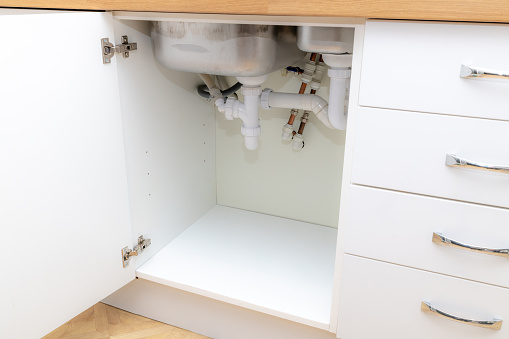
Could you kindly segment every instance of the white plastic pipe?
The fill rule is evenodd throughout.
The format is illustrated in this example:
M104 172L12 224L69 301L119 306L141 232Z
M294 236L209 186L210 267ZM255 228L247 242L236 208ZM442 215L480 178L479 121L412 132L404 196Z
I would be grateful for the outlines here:
M329 121L328 114L328 102L319 96L314 94L302 94L286 93L270 92L268 99L268 107L303 109L302 110L312 111L328 128L334 128Z
M262 93L260 85L266 80L267 76L261 76L259 77L237 77L238 81L243 84L241 91L244 97L244 103L231 97L227 99L226 104L222 98L216 100L215 103L219 111L225 113L226 120L232 120L235 118L240 118L243 123L241 130L241 134L244 135L245 147L250 150L255 150L258 146L259 135L261 134L261 128L259 124L259 116L260 94Z
M331 54L322 54L325 63L331 67L328 72L330 78L329 99L329 119L334 128L341 130L346 130L347 120L347 116L345 108L346 91L351 73L350 68L352 64L352 54L341 54L337 55Z
M345 110L345 105L346 91L350 75L350 70L347 68L332 68L327 72L330 78L329 101L329 109L328 114L329 120L333 127L339 130L346 130L347 118Z
M259 103L261 91L261 86L242 86L242 93L244 97L244 103L239 105L238 116L243 122L241 132L244 136L246 149L255 150L258 146L258 141L261 130L259 123Z

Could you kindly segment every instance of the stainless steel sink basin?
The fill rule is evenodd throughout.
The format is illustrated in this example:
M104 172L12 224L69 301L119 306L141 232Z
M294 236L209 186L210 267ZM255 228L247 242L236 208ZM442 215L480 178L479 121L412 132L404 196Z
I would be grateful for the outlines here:
M156 58L164 66L171 69L199 73L204 73L229 76L259 76L268 74L278 69L288 66L304 57L305 53L298 49L296 41L296 27L287 26L228 24L177 22L152 22L151 36L154 44Z
M315 52L329 54L338 54L353 53L354 28L348 27L326 27L304 26L298 28L298 47L302 50L308 52Z

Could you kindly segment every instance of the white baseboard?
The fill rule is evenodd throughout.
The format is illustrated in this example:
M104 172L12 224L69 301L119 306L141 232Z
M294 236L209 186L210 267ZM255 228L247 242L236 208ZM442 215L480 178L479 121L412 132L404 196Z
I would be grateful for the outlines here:
M335 334L325 331L290 321L190 293L142 279L137 279L130 283L106 298L103 302L112 306L197 333L216 339L336 339Z

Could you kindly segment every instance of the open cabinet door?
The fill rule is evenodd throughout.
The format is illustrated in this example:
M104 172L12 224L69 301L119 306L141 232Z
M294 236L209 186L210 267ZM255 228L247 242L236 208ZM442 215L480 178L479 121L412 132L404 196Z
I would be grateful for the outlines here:
M133 279L133 266L123 269L120 250L125 246L132 246L124 150L115 56L110 64L102 63L101 38L114 38L111 14L75 12L42 14L38 12L2 10L0 14L0 171L0 225L1 235L0 298L0 338L40 338Z

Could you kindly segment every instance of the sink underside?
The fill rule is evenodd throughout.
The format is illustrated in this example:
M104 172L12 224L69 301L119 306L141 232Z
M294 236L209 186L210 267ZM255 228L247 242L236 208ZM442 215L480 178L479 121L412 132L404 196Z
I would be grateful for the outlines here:
M305 53L297 48L297 41L296 28L291 26L251 25L183 22L152 22L152 29L151 34L154 45L156 58L163 65L168 68L182 71L230 76L242 76L246 77L266 75L274 71L288 66L304 57Z

